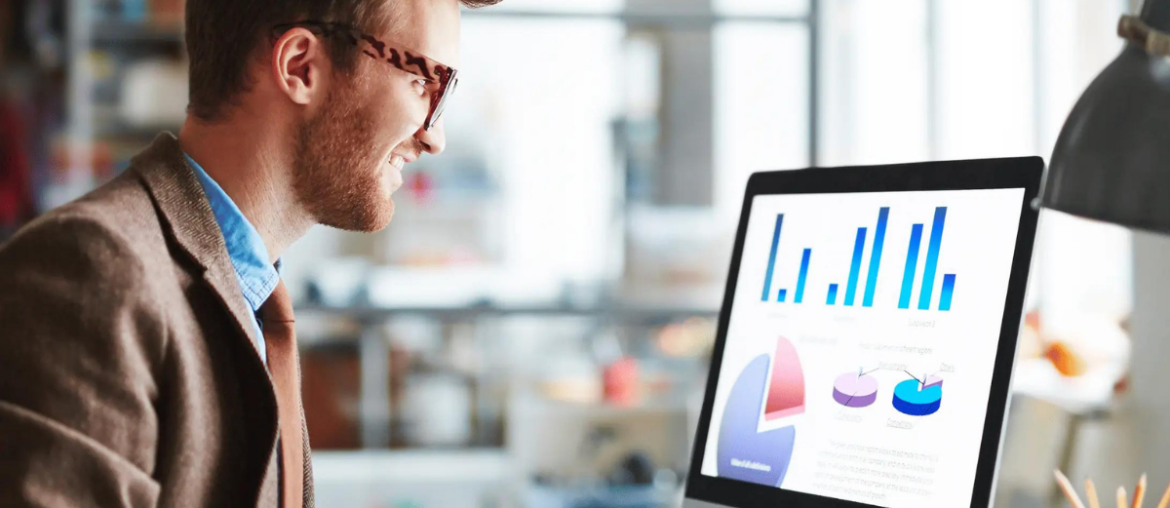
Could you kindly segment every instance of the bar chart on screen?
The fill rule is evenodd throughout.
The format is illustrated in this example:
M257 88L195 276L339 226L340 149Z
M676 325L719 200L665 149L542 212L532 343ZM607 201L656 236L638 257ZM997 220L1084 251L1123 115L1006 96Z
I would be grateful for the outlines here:
M887 273L883 276L882 263L887 254L886 242L888 229L891 225L892 207L882 206L875 210L876 216L872 224L858 225L854 231L821 232L825 235L846 235L851 238L852 251L847 257L849 266L832 266L818 262L820 250L814 245L790 245L783 240L784 224L802 220L799 215L776 214L767 264L762 271L764 276L761 302L795 305L806 304L807 289L812 285L825 288L825 305L845 307L881 307L927 311L952 311L957 273L938 274L948 210L947 206L935 206L925 247L926 217L905 215L899 219L905 224L894 226L910 231L899 281ZM878 289L883 284L893 284L900 289L897 301L877 301ZM816 274L833 276L835 280L828 281L810 280L810 268L816 265ZM781 278L791 280L790 273L795 275L795 287L777 287ZM799 262L793 266L781 266L783 258L798 258ZM793 256L781 255L787 250L793 250ZM917 290L917 301L912 300Z
M1024 189L962 190L834 193L789 193L751 196L744 227L738 238L724 335L700 474L818 495L865 485L881 497L933 481L938 493L967 487L975 473L973 467L958 478L947 471L976 462L982 437L987 413L1005 310L1020 221L1027 206ZM876 474L874 464L891 464L891 456L926 474L895 486ZM890 497L876 506L951 506L946 502L921 505Z

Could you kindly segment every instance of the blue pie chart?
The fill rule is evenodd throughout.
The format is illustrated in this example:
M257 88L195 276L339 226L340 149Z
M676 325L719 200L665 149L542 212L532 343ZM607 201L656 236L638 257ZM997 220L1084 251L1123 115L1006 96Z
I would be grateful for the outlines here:
M717 463L717 472L720 477L774 487L780 487L784 480L793 452L795 441L795 429L792 425L768 431L761 432L757 430L768 387L769 355L761 355L748 364L736 380L725 408L718 436Z
M904 414L912 416L923 416L930 415L938 411L941 406L942 392L942 385L941 381L935 384L924 386L916 379L908 379L897 384L894 390L893 405L895 409Z

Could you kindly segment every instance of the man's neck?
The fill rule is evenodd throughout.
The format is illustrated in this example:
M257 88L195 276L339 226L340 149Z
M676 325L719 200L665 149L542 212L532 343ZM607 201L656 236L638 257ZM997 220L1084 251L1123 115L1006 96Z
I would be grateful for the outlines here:
M287 137L263 128L232 121L214 124L206 123L189 117L178 135L182 149L199 164L232 200L262 237L272 262L279 258L288 246L306 234L314 222L296 197L293 185L292 156L287 153Z

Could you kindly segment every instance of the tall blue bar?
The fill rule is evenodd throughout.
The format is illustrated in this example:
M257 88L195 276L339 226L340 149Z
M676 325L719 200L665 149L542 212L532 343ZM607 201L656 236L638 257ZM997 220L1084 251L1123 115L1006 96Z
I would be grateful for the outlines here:
M762 301L768 301L774 269L775 261L777 255L778 245L780 237L783 219L783 214L778 214L776 220L769 258L766 273L762 295Z
M899 309L908 309L910 304L912 288L915 277L918 257L923 229L923 224L913 224L912 231L905 266L904 275L899 303Z
M810 261L811 253L811 249L805 248L803 253L796 291L794 299L794 303L802 303Z
M838 284L830 284L826 303L828 305L835 305L837 297L838 289Z
M935 213L934 219L924 272L919 304L919 310L928 310L931 305L934 280L936 273L940 247L944 229L947 207L937 207Z
M889 212L889 207L882 207L879 212L879 216L874 238L874 243L871 257L863 302L864 307L872 307L877 284L879 270L884 244L884 240Z
M860 266L867 232L867 228L862 227L858 229L849 277L847 285L844 305L849 306L854 305L857 284L860 272Z
M940 298L939 311L950 311L951 307L952 299L956 276L953 274L945 274Z
M780 289L778 293L778 299L777 301L782 303L786 301L787 291L786 289Z

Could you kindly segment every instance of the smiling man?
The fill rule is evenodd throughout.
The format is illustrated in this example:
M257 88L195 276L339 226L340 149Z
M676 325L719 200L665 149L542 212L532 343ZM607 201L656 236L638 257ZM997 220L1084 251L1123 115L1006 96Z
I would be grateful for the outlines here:
M177 138L163 133L118 178L77 201L47 214L17 233L0 253L0 507L299 506L313 505L309 445L301 408L299 371L291 305L279 274L279 257L315 223L355 231L379 231L391 221L403 166L425 154L438 154L445 146L441 115L458 80L460 4L477 8L500 0L186 0L186 41L190 56L190 113Z

